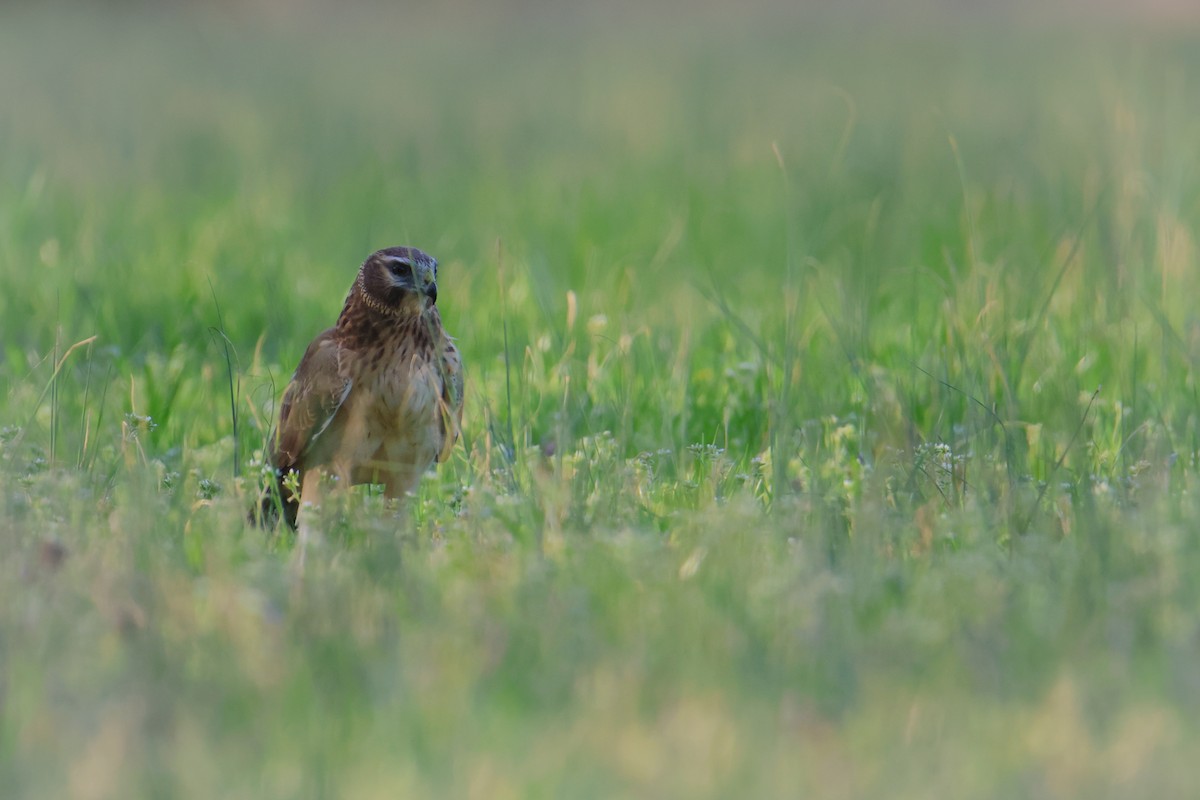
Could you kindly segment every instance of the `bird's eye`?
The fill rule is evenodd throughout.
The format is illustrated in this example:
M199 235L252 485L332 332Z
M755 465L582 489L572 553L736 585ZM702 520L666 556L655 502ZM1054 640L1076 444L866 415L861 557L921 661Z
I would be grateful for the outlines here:
M395 275L402 277L411 277L412 273L411 263L397 260L393 260L389 262L391 270Z

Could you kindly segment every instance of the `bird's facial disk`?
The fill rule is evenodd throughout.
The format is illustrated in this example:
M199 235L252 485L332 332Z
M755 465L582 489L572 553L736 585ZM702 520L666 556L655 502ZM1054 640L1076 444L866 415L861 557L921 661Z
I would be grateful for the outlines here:
M436 302L437 294L436 275L437 261L422 253L417 257L398 256L386 259L394 287L427 296L431 303Z
M364 288L386 306L400 310L407 307L417 310L437 302L437 261L421 251L411 248L392 248L375 253L364 268Z

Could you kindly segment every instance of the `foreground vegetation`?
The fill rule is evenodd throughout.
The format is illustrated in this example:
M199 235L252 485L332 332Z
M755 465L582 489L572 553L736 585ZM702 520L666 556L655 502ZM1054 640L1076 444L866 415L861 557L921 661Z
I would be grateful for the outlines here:
M883 35L772 17L595 27L574 20L464 21L347 18L285 22L3 9L0 15L0 480L0 783L9 797L608 797L613 796L1184 797L1200 740L1200 501L1197 497L1200 232L1200 49L1187 36L908 31ZM246 524L276 398L309 338L334 318L358 262L375 247L412 243L440 257L442 312L468 363L464 443L396 520L371 491L322 510L324 539L298 574L290 536Z

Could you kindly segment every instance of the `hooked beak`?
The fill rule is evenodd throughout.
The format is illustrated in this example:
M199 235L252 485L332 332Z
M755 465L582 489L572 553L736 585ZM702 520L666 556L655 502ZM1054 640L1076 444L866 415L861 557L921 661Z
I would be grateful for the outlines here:
M436 303L437 297L437 288L435 276L433 269L424 267L419 270L418 280L421 287L426 296L430 298L431 303Z

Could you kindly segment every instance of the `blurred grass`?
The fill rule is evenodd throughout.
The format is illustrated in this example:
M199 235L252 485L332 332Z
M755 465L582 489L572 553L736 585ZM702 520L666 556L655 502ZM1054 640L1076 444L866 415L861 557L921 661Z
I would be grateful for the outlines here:
M572 796L1107 797L1187 795L1200 712L1196 374L1200 49L1186 31L861 26L782 15L632 16L621 26L531 14L512 21L360 13L293 20L190 13L4 7L0 20L0 520L6 557L0 565L0 780L18 797ZM442 311L468 363L465 442L396 523L368 491L324 511L326 540L297 579L288 537L247 528L243 518L277 395L310 337L333 320L358 262L375 247L417 244L442 260ZM239 441L234 441L224 349L215 327L235 346Z

